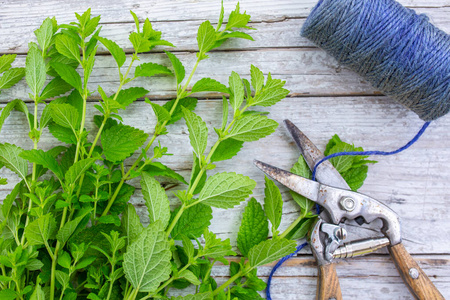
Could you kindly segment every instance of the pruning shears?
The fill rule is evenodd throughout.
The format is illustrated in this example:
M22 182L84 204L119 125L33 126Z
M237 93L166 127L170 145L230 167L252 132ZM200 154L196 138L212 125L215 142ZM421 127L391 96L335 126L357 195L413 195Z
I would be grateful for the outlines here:
M400 274L413 296L417 299L445 299L403 246L402 241L400 220L397 214L387 206L379 201L363 194L351 191L348 185L344 179L329 161L325 161L316 168L316 181L299 176L256 160L255 165L272 178L293 191L315 202L323 208L315 224L308 234L308 241L318 265L318 285L316 295L316 300L338 300L342 299L341 291L334 264L335 259L361 256L387 246L390 254ZM286 126L299 148L310 169L313 170L315 166L325 155L289 120L285 120ZM381 218L383 225L380 231L384 236L343 243L347 236L347 232L344 225L345 220L354 220L360 225L371 222Z

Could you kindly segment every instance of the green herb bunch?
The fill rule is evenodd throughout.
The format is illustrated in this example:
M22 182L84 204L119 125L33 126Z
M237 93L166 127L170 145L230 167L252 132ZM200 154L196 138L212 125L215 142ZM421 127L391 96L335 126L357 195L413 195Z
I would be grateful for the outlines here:
M266 284L256 274L258 266L272 262L294 251L296 243L293 239L302 238L315 218L310 201L293 194L293 198L301 206L301 215L285 232L279 233L282 208L281 194L273 182L266 178L264 208L253 198L247 203L236 244L241 254L241 262L230 261L229 257L237 254L228 239L222 240L209 230L213 208L228 209L240 204L251 195L257 183L246 176L232 172L210 174L217 164L234 157L246 142L256 141L273 133L279 124L255 108L272 106L289 94L282 80L273 78L252 65L249 80L232 71L227 86L211 78L202 78L192 84L192 79L199 64L208 57L209 52L231 38L254 39L242 30L249 30L250 15L241 12L238 4L225 23L223 5L216 27L207 20L200 25L197 36L198 46L197 59L188 77L182 62L172 52L164 51L172 67L147 61L155 47L175 47L163 38L161 32L154 30L148 18L142 24L132 11L137 30L128 36L134 52L128 54L113 41L100 36L99 16L92 17L90 10L76 16L77 22L59 25L55 19L47 18L35 32L37 43L31 41L24 68L11 68L15 55L0 56L0 89L10 88L24 76L30 90L29 97L34 106L31 112L23 100L13 100L4 107L0 116L0 129L13 110L23 112L28 121L33 149L26 150L8 143L0 144L0 164L17 174L20 180L0 206L0 299L221 299L258 299ZM138 77L174 76L176 97L162 105L144 98L154 113L156 124L150 136L140 129L124 124L120 112L150 93L143 87L126 87ZM193 153L190 179L185 178L158 160L170 154L161 137L169 133L170 125L185 120ZM94 70L97 51L100 44L109 51L117 66L117 90L110 95L99 85L95 116L88 116L86 108L95 91L89 89L89 81ZM202 92L217 92L223 95L223 116L214 129L216 136L207 148L210 130L201 117L194 112L198 101L193 95ZM338 158L337 165L353 188L359 187L367 174L366 159L353 158ZM149 218L149 225L145 228L135 208L129 201L137 188L128 181L138 177ZM210 273L216 262L230 265L231 278L219 286ZM166 190L158 180L165 177L181 187L174 193L180 202L171 210ZM61 143L46 151L39 149L39 140L48 132ZM328 153L352 150L335 136L327 148ZM308 170L303 160L299 160L292 171L306 176ZM86 130L86 119L93 117L98 130ZM174 297L176 290L189 288L191 295ZM271 224L272 239L268 239L268 219Z
M174 46L162 38L161 32L154 30L148 18L141 25L135 13L136 31L128 36L135 52L128 54L113 41L100 36L99 16L93 17L89 10L76 16L77 22L59 25L55 19L47 18L35 32L37 43L31 41L24 68L10 68L15 57L11 55L1 56L1 88L9 88L25 75L34 109L31 113L23 100L15 100L8 103L1 113L0 126L14 109L24 113L29 122L29 136L33 143L33 149L25 150L13 144L0 144L0 163L17 174L21 180L3 202L0 217L2 236L0 240L0 295L2 299L133 299L166 298L170 288L185 288L190 285L196 285L196 294L182 299L229 298L224 291L231 282L218 287L209 274L216 261L227 263L226 256L235 255L229 240L221 240L208 230L212 216L212 207L230 208L239 204L251 194L256 183L246 176L230 172L207 175L207 171L215 168L215 163L229 159L236 155L245 142L255 141L272 133L278 124L253 108L257 106L269 107L288 95L282 80L275 79L251 65L251 82L232 72L227 86L211 78L200 79L188 88L199 63L208 58L208 53L230 38L253 39L249 34L237 30L249 28L250 15L241 12L238 4L225 23L223 6L217 27L206 21L199 26L197 60L187 79L184 65L173 53L165 51L173 69L153 62L141 62L149 56L143 54L158 46ZM177 97L161 106L147 99L153 110L157 121L151 138L141 130L124 124L119 112L150 92L143 87L125 87L138 77L175 76ZM108 95L100 85L97 90L101 98L95 107L99 112L93 119L99 130L91 133L85 128L87 103L94 91L88 89L98 50L100 43L109 51L117 64L118 86L114 94ZM187 180L157 160L168 154L158 137L168 134L168 126L184 118L193 152L191 179ZM202 118L194 113L197 101L193 94L207 91L224 93L222 122L214 129L218 138L207 152L208 129ZM259 265L275 260L292 251L295 243L282 239L261 244L247 255L251 263L240 274L256 279L255 270ZM128 202L136 189L126 181L140 176L140 184L149 215L150 223L145 229L134 207ZM169 177L188 187L175 193L181 204L171 212L167 193L154 176ZM37 146L46 129L63 145L44 151ZM281 251L271 252L273 242Z

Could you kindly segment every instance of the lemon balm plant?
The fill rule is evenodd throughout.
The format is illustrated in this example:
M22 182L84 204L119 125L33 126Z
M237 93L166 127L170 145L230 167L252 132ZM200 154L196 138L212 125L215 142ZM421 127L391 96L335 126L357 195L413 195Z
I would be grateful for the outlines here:
M268 107L283 99L288 93L282 80L275 79L251 65L249 81L232 72L227 86L208 77L191 82L198 65L207 58L209 52L231 38L253 39L247 32L250 15L240 11L239 3L225 21L223 5L218 22L214 27L209 20L204 22L198 28L196 62L188 76L181 61L173 53L165 51L172 68L152 62L144 62L150 55L141 55L159 46L174 46L162 38L161 32L154 30L148 18L141 24L132 11L137 30L128 36L134 52L128 54L113 41L101 36L99 24L100 16L91 16L90 10L76 16L76 21L69 24L58 24L56 19L47 18L35 32L36 42L30 42L25 68L10 68L15 56L8 55L0 57L0 89L9 88L25 76L33 106L30 111L23 100L10 101L3 109L0 118L1 127L13 109L24 112L29 125L29 136L33 143L33 149L24 149L9 143L0 143L0 164L13 171L21 180L1 204L0 217L2 236L0 240L0 299L169 299L169 290L195 286L195 294L171 298L180 299L227 299L255 297L265 285L256 275L256 268L292 252L296 243L281 237L250 243L242 254L249 259L231 265L232 278L219 287L211 276L211 270L217 261L228 264L227 256L235 255L229 240L222 240L209 230L213 207L225 209L238 205L250 195L256 184L251 178L232 172L224 172L208 176L208 170L215 169L215 164L234 157L246 142L255 141L272 133L279 124L253 108L259 106ZM151 136L125 123L119 113L150 92L143 87L127 87L136 77L173 76L177 93L176 98L161 105L146 99L156 117L156 125ZM189 130L189 141L193 150L193 164L190 178L184 178L159 161L168 151L157 137L169 134L170 126L183 118ZM99 113L89 117L86 109L89 97L96 91L89 90L89 81L95 66L97 49L100 43L110 52L117 66L117 92L108 95L100 85L97 89L101 99L95 106ZM202 118L194 112L197 102L194 94L207 91L223 92L223 116L214 129L218 137L207 150L208 128ZM151 222L144 227L133 205L128 202L136 189L127 181L138 177ZM156 178L166 176L186 187L176 192L180 205L171 212L166 192ZM60 145L45 151L38 148L45 127ZM90 135L85 126L87 119L93 117L98 129Z

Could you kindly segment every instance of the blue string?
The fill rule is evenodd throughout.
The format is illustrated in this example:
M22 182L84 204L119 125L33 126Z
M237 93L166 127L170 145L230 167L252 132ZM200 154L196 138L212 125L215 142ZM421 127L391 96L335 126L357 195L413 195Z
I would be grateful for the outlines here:
M419 131L408 143L401 147L396 150L388 152L384 151L368 151L346 152L340 152L329 155L317 162L313 170L312 179L315 180L317 168L323 162L335 157L344 156L352 156L361 155L365 156L372 155L380 155L384 156L393 155L403 151L407 149L417 141L422 136L426 129L430 124L430 122L425 122L421 129ZM270 291L270 287L273 276L275 272L285 261L289 259L300 251L301 249L307 245L307 243L303 243L297 247L296 251L284 257L275 265L270 274L267 282L266 295L267 299L271 300ZM317 203L315 207L318 215L320 212L320 208Z
M269 300L271 300L272 299L270 293L270 287L272 279L273 276L276 270L286 261L295 255L308 244L306 243L304 243L296 247L296 251L284 257L275 265L270 274L267 283L266 294L266 298Z
M422 135L430 124L430 122L425 122L424 124L417 134L408 143L401 147L396 150L390 152L380 151L367 151L345 152L340 152L329 155L325 157L318 162L316 164L313 170L312 176L312 180L316 180L315 178L317 169L320 164L332 158L342 156L354 156L361 155L365 156L372 155L380 155L384 156L393 155L403 151L407 149L417 141Z

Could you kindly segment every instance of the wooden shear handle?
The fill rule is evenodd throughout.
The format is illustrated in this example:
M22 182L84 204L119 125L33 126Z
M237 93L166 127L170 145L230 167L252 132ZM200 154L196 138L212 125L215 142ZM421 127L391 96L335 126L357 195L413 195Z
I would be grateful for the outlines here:
M405 283L414 297L420 300L431 300L440 299L445 300L445 299L435 286L407 251L401 242L396 245L388 247L391 256L399 272Z
M317 287L316 300L330 300L328 299L342 300L342 296L338 278L336 272L335 265L331 263L332 264L320 265L318 267L318 282Z

